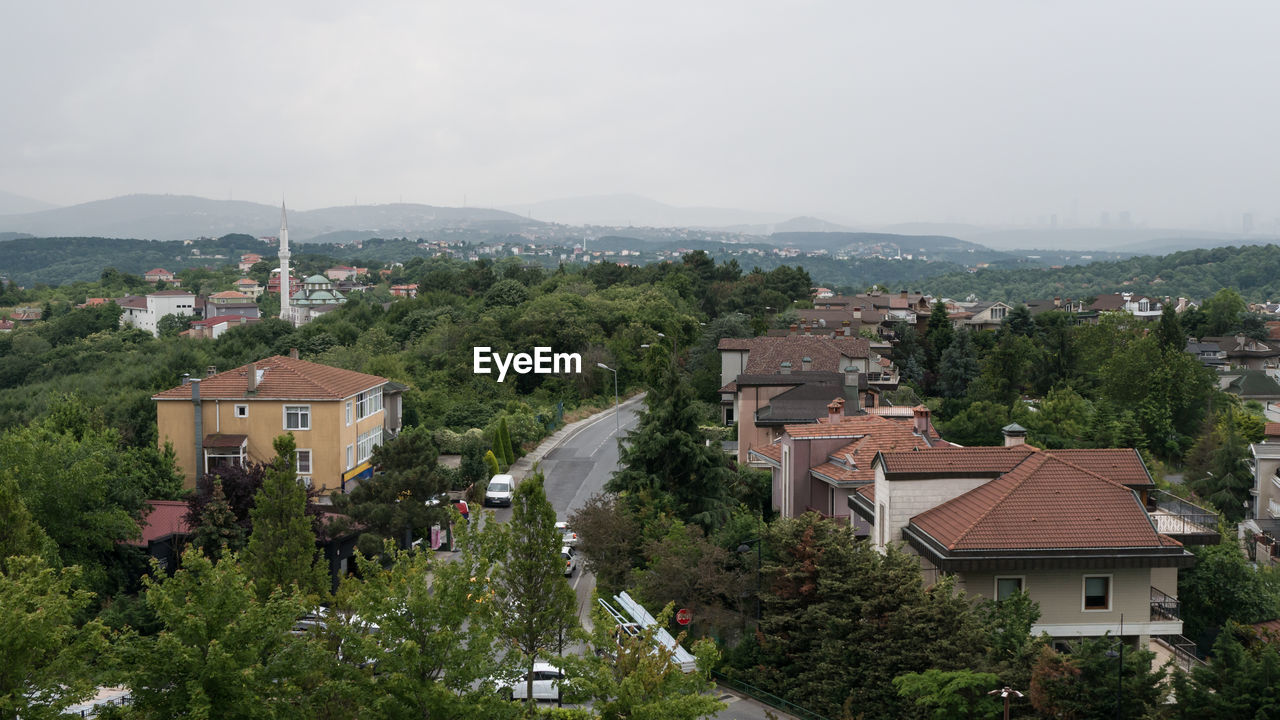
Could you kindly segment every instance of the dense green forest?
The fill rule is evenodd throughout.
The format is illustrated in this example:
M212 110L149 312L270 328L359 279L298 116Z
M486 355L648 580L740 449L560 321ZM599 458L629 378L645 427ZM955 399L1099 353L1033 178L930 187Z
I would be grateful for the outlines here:
M1236 289L1247 301L1258 302L1280 296L1280 245L1254 245L1182 251L1162 256L1138 256L1125 260L1053 269L985 269L974 272L958 272L933 278L923 285L925 291L936 296L963 299L971 295L979 299L1012 302L1058 297L1079 299L1126 291L1163 297L1185 297L1197 300L1208 297L1224 287Z

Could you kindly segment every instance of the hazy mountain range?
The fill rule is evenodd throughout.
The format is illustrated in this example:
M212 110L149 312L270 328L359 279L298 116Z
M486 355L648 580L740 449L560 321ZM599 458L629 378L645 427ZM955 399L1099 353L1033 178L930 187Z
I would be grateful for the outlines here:
M277 236L281 221L280 207L244 201L216 200L190 196L140 194L27 213L0 215L0 232L16 232L45 237L91 236L165 240L181 240L238 233L260 236ZM334 207L307 211L288 211L290 239L303 242L322 235L352 230L365 237L409 236L443 228L464 227L504 234L543 224L500 210L473 208L450 208L416 204L392 204L384 205Z
M874 233L926 237L930 243L964 241L997 251L1054 249L1082 252L1105 250L1138 254L1162 254L1184 249L1273 242L1276 238L1191 230L1148 228L1020 228L998 229L951 223L912 223L883 226L864 226L814 217L710 207L677 207L634 195L609 195L556 200L496 209L442 207L408 203L336 207L289 212L290 238L295 241L341 242L372 237L415 237L443 229L462 228L499 235L544 229L547 224L616 228L700 228L724 233L757 236L763 241L786 244L807 233ZM22 233L42 237L92 236L166 240L180 240L240 233L258 236L276 236L280 226L280 209L275 206L243 201L215 200L191 196L138 194L62 207L0 191L0 240L8 233ZM810 238L826 246L838 238Z

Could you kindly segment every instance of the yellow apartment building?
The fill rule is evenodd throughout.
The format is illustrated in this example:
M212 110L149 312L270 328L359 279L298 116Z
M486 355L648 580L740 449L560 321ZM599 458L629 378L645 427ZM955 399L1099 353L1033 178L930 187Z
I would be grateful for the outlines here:
M297 475L324 494L349 489L352 483L373 473L369 462L374 448L400 429L400 393L405 387L376 376L304 361L294 357L275 356L198 380L193 379L156 395L159 443L172 442L188 488L195 488L197 476L223 465L268 461L274 457L273 438L292 431L297 447Z

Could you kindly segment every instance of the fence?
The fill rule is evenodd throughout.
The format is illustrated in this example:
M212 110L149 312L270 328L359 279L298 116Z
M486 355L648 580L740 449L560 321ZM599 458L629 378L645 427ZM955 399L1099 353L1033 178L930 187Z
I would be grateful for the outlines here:
M765 691L745 683L730 678L715 670L712 674L717 683L762 703L792 715L801 720L828 720L827 718Z

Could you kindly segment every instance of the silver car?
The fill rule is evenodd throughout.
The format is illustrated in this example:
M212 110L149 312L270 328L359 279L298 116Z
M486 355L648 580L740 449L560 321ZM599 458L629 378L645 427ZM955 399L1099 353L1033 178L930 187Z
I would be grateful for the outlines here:
M562 547L561 555L565 563L564 574L565 577L571 577L577 568L578 563L575 551L572 547L566 545Z

